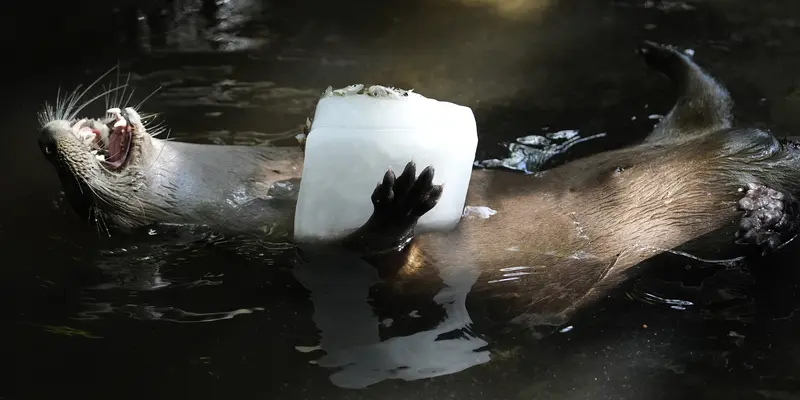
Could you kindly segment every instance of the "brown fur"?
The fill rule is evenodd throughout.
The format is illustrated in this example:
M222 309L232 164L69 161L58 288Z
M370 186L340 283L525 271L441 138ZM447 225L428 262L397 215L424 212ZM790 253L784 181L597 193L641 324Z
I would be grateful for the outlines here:
M752 130L724 130L669 144L649 144L601 154L564 165L534 177L503 171L477 171L473 173L466 204L488 206L498 213L487 219L464 219L454 232L422 235L415 239L393 282L404 291L414 291L427 284L439 285L439 269L471 266L481 270L481 276L473 289L473 294L519 299L518 306L557 324L572 311L597 299L626 278L630 268L666 250L677 249L704 236L710 236L686 249L699 257L719 258L740 255L733 243L741 212L734 206L743 194L737 190L751 181L795 189L798 176L783 169L798 161L768 133ZM531 274L514 281L488 283L503 278L502 267L531 266Z
M502 171L473 171L466 205L490 207L498 212L487 219L467 218L452 232L421 234L400 255L368 257L388 279L390 291L396 294L432 293L443 285L439 277L444 270L475 268L481 273L470 294L481 302L503 300L503 306L517 321L535 325L555 325L563 323L568 314L600 298L633 274L633 267L667 250L681 250L700 258L720 259L743 255L745 248L734 245L734 236L743 213L735 207L748 183L762 184L795 196L800 188L800 156L794 146L783 145L770 133L755 129L730 128L730 101L725 90L687 58L679 59L693 68L686 73L703 75L682 80L693 86L680 88L685 95L654 133L659 136L636 146L581 159L534 176ZM501 269L510 267L531 267L515 280L497 281L509 277ZM691 94L702 94L703 102L691 102ZM672 75L683 72L673 64Z

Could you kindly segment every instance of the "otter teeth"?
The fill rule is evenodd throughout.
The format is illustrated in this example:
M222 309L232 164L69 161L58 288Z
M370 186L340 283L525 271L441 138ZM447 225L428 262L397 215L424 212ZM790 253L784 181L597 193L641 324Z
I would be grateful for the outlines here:
M106 112L116 117L116 121L114 125L113 126L114 128L119 127L123 127L128 125L128 121L122 116L121 109L119 108L111 108L106 111Z
M105 156L101 154L95 154L95 158L99 161L105 161Z

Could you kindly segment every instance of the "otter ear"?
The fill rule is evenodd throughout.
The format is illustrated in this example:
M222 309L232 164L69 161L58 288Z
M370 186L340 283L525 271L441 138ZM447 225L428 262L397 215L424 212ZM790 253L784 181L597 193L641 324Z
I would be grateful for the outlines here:
M665 75L674 83L680 95L672 109L654 129L646 141L652 141L690 135L731 127L732 117L731 111L733 103L728 92L724 86L719 83L699 66L687 55L673 47L646 41L639 46L639 52L649 66Z

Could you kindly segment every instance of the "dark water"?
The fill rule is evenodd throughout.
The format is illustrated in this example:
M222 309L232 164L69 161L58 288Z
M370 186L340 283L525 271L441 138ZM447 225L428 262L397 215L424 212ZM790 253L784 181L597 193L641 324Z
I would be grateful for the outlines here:
M108 237L74 216L60 198L57 178L36 147L36 112L43 101L53 98L57 85L86 84L117 61L131 74L138 101L162 85L141 110L161 113L174 138L195 142L261 144L291 135L311 114L318 95L325 87L362 82L412 87L426 95L474 107L480 130L479 159L504 155L498 143L525 135L567 129L607 136L572 148L570 158L617 147L642 138L654 124L648 115L666 113L674 97L667 82L647 69L634 53L638 40L651 39L695 50L695 58L727 84L737 102L737 117L772 129L779 135L798 135L800 116L800 2L780 1L711 0L692 2L501 0L338 2L230 0L221 4L216 22L208 23L201 2L92 2L73 5L26 3L5 17L3 37L9 71L3 94L3 194L0 198L0 291L5 372L0 380L0 398L35 399L67 395L103 399L134 398L397 399L462 398L489 399L632 399L713 398L800 399L800 299L796 249L744 268L718 268L679 257L574 318L561 331L541 338L522 331L473 328L457 338L434 341L437 336L468 324L470 307L462 302L470 282L450 282L455 291L440 294L443 312L380 310L381 318L373 317L365 298L373 276L353 264L336 271L299 264L289 246L184 229L149 231L130 237ZM137 4L149 18L152 38L130 36L138 23L124 16ZM320 330L329 346L365 345L354 350L325 356L308 348L320 343Z

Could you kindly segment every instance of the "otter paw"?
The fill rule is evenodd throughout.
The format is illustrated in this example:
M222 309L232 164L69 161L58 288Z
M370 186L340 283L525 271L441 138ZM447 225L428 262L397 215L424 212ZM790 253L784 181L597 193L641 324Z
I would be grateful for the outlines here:
M386 172L382 182L378 184L371 197L374 208L373 218L383 223L415 224L418 219L437 204L443 190L442 185L433 185L434 169L430 166L426 167L417 178L415 162L408 163L400 176L396 177L391 169Z
M773 251L790 241L796 234L800 220L798 210L798 202L792 197L782 192L758 184L749 184L745 196L737 202L738 209L745 212L740 222L739 229L736 235L738 244L758 245L761 249L763 254Z
M364 225L346 237L341 244L346 248L369 254L381 254L388 250L403 248L414 235L414 231L418 219L437 204L443 189L441 185L434 185L432 181L434 173L433 167L426 167L417 178L415 163L409 162L400 176L396 177L393 171L389 170L385 173L382 182L377 185L371 197L374 208L372 215Z

